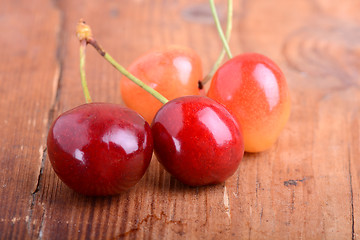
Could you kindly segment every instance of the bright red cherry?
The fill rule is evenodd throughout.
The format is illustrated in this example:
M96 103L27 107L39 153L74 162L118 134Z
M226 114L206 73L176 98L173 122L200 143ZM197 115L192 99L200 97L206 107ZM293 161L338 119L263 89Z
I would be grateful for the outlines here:
M172 100L167 103L159 110L154 119L152 125L152 130L154 141L154 150L158 160L164 166L167 171L183 183L193 186L221 183L234 174L238 167L244 153L244 145L241 131L234 117L220 104L209 98L200 96L186 96Z
M47 142L47 146L49 158L55 172L64 183L77 192L87 195L112 195L117 194L132 187L141 179L148 167L152 156L153 148L153 143L150 126L142 117L132 110L114 104L100 103L90 103L78 107L61 114L53 123L49 131Z
M218 69L212 80L207 96L223 104L231 112L241 125L243 130L245 145L245 151L252 152L259 152L269 149L277 139L281 131L284 127L289 117L290 111L290 96L288 87L284 75L278 66L270 59L262 55L254 53L250 53L240 55L231 59Z
M129 66L128 71L136 77L140 79L146 84L153 88L169 100L182 96L189 95L199 95L198 81L202 79L202 66L200 57L191 49L175 45L152 51L142 56ZM124 76L120 83L121 95L125 104L130 108L142 115L150 124L156 113L162 105L160 102L144 90L140 88L130 80Z

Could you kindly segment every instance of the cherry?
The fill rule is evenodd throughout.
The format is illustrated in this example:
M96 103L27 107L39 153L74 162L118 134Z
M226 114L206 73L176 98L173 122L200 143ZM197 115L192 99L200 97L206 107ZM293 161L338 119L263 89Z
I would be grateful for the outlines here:
M79 106L62 114L55 120L50 128L47 140L48 155L53 168L60 179L68 186L77 192L87 195L112 195L117 194L132 187L141 179L148 167L152 156L153 148L153 143L150 126L142 117L132 110L114 104L100 103L92 103Z
M242 134L236 121L230 113L220 104L209 98L202 96L185 96L170 101L161 108L157 113L152 124L152 132L154 140L154 151L158 160L169 173L185 184L193 186L221 183L235 173L244 154L244 146Z
M151 51L139 58L128 67L128 71L133 75L160 93L165 97L170 100L180 96L191 95L199 95L198 83L202 76L202 66L200 58L192 49L181 46L174 45ZM124 75L121 80L120 85L121 93L124 103L130 108L138 112L151 124L153 118L162 105L159 101L146 91L140 88Z
M236 118L242 127L244 136L245 146L245 151L252 152L259 152L269 149L277 139L281 131L284 127L290 115L290 99L289 90L284 75L278 66L270 59L260 54L252 53L247 53L235 57L229 60L218 69L212 80L207 96L223 104Z

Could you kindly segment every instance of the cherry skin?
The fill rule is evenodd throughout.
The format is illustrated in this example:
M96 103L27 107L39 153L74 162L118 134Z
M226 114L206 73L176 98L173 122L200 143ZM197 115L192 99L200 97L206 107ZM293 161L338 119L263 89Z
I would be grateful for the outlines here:
M114 195L126 190L133 186L141 179L148 167L152 156L153 148L153 143L150 126L142 117L132 110L114 104L100 103L92 103L79 106L60 115L53 123L49 131L47 142L48 153L50 161L58 177L68 186L80 194L99 196Z
M191 49L176 45L172 45L161 49L151 51L139 58L128 67L128 71L136 77L140 79L146 84L153 88L169 100L182 96L189 95L199 95L198 81L202 79L202 66L200 57ZM161 108L162 104L151 95L124 76L121 80L120 85L121 95L126 106L134 110L140 114L150 123L151 123L157 111Z
M185 96L170 101L163 106L157 113L151 126L154 140L154 151L158 160L170 174L185 184L192 186L197 186L220 183L232 176L237 169L244 153L244 145L241 131L234 117L220 104L209 98L202 96Z
M250 152L260 152L268 149L274 144L285 125L290 115L290 95L286 80L280 68L270 59L262 55L254 53L247 53L232 58L219 68L213 77L207 96L223 104L236 118L242 127L244 136L245 146L245 151Z

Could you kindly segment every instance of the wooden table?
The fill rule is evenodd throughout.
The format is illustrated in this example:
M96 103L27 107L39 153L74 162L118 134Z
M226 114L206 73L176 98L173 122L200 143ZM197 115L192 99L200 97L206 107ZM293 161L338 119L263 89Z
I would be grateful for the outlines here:
M0 239L357 239L360 231L360 76L360 2L355 0L332 1L322 0L269 0L234 1L234 24L230 45L233 53L258 52L268 56L278 63L286 75L292 94L292 113L289 121L276 144L268 151L256 154L246 154L237 172L225 184L195 188L184 186L166 173L154 157L148 170L142 181L129 191L115 197L97 198L84 197L73 192L57 178L48 160L46 149L47 132L52 121L62 112L84 103L79 74L79 43L74 34L77 21L83 16L91 26L98 40L120 63L127 66L140 55L152 48L174 43L192 47L202 58L206 74L218 56L222 46L213 23L207 0L152 1L148 0L116 1L72 1L21 0L17 1L2 1L0 5L0 147ZM95 101L122 103L119 88L120 74L89 47L86 68L90 91ZM226 0L216 0L222 23L226 23Z

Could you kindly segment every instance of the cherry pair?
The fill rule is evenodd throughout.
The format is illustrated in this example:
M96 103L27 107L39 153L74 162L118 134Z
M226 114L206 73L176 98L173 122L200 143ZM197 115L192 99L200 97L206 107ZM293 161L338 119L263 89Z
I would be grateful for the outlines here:
M55 120L50 129L47 142L49 158L56 173L64 183L77 192L87 195L112 195L117 194L132 187L141 179L149 165L154 147L157 158L170 173L182 182L192 186L196 186L219 183L223 182L235 172L243 156L244 148L242 134L234 118L223 106L207 97L195 96L188 96L174 99L163 106L157 113L150 129L149 124L138 114L132 110L114 104L102 103L91 103L83 105L62 114Z

